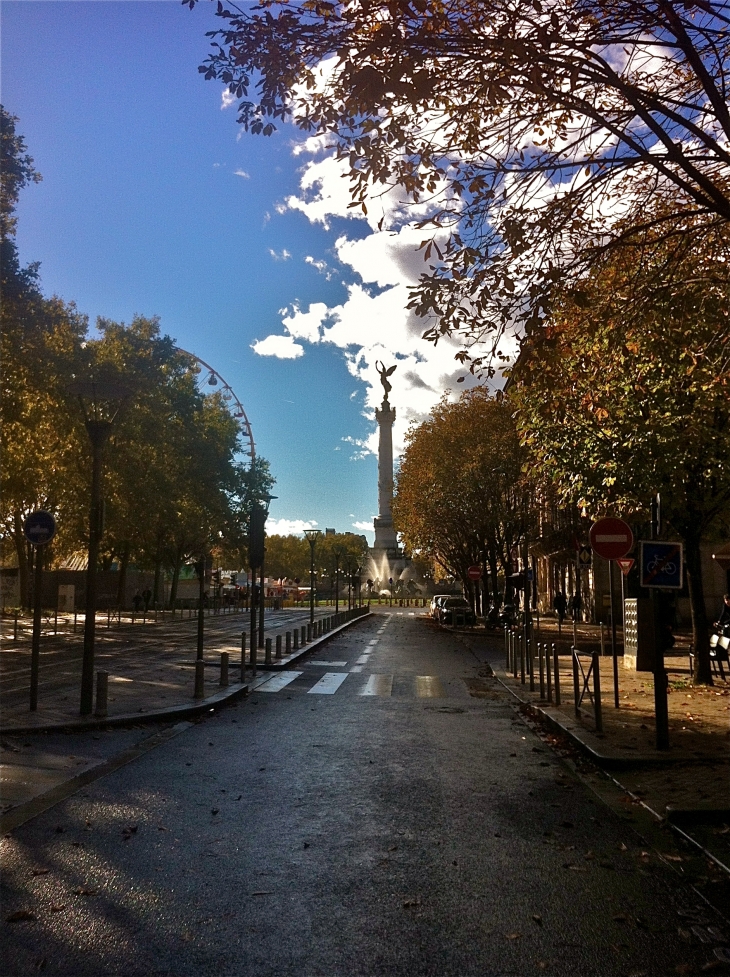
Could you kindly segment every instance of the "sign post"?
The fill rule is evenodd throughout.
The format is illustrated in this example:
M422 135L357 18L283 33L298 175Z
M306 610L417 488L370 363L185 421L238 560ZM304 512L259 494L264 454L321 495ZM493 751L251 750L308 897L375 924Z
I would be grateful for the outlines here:
M30 691L30 711L37 711L42 601L42 576L43 554L42 547L51 541L56 531L56 523L52 514L44 510L39 510L26 517L23 528L25 537L34 548L35 556L34 599L34 611L31 656Z
M629 525L621 519L615 518L603 518L592 525L589 536L592 548L600 556L607 560L609 564L609 582L611 626L611 638L615 709L620 707L619 689L614 591L613 560L623 560L632 548L634 543L633 533Z

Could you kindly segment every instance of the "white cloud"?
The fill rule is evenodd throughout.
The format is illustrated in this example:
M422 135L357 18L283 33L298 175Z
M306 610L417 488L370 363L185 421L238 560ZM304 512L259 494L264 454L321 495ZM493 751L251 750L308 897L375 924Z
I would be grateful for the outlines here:
M250 174L245 171L241 169L238 169L234 171L236 175L245 179L250 179Z
M362 532L374 532L374 523L372 519L368 522L362 521L357 521L352 523L352 526Z
M271 257L276 261L285 261L291 258L291 253L285 248L279 253L269 247L268 251Z
M236 97L228 89L224 89L221 94L221 110L224 110L236 104Z
M270 356L282 359L295 359L304 355L304 348L299 344L295 342L291 336L287 335L283 336L271 334L262 340L258 340L250 346L257 355L266 356Z
M266 533L269 535L301 535L305 529L310 529L317 528L318 523L315 521L309 521L298 519L288 519L284 518L276 519L268 518L266 524Z

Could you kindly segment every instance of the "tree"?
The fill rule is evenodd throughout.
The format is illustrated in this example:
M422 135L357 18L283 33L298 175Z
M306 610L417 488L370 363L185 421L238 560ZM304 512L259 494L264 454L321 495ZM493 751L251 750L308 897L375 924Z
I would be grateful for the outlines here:
M520 432L538 467L564 500L586 506L591 514L644 512L653 493L661 492L663 515L684 543L696 654L695 683L711 683L708 632L700 559L700 541L730 506L730 233L720 228L713 235L668 242L658 230L640 251L612 256L574 291L558 302L547 329L531 336L512 374L511 399L517 409Z
M308 586L310 566L310 548L306 539L295 535L272 535L266 537L266 552L265 563L266 573L274 579L306 580Z
M73 545L69 528L83 505L83 480L79 478L75 460L85 434L68 415L66 381L79 367L87 325L86 318L58 298L45 299L40 290L36 264L21 268L15 241L16 221L15 211L21 189L40 180L21 136L16 132L16 119L0 107L0 278L3 302L0 311L0 355L3 367L0 382L0 420L3 432L3 462L0 477L0 522L4 538L11 541L19 569L21 602L27 603L29 593L28 552L23 530L24 517L39 507L67 517L59 521L59 532L52 547L57 553Z
M486 390L477 388L464 393L458 402L451 403L445 398L436 406L427 421L409 430L397 477L393 509L394 524L406 547L436 561L447 573L461 581L468 593L470 585L467 572L470 565L480 565L489 572L493 600L499 601L498 572L511 573L511 549L529 533L534 515L533 493L525 471L527 455L520 443L510 410L504 402L490 397Z
M219 78L239 101L239 123L254 133L270 134L280 121L292 120L306 132L323 135L349 169L352 205L366 211L369 202L393 186L418 209L419 226L432 228L422 245L427 266L410 304L428 323L425 336L435 342L444 334L459 333L466 347L488 340L487 354L462 349L459 356L475 369L489 368L503 331L521 320L528 326L541 322L558 282L579 278L609 247L634 240L657 221L666 235L709 233L730 219L730 112L726 98L730 60L730 3L705 0L570 0L561 4L491 0L359 0L344 4L314 0L266 0L247 10L218 3L223 28L211 33L213 50L199 70L208 78ZM667 203L660 216L643 217L643 208L659 199ZM631 207L633 221L616 223Z

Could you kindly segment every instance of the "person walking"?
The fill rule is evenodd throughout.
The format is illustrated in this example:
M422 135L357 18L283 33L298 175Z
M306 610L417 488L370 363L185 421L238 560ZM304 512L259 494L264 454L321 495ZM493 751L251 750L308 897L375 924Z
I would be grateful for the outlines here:
M580 614L582 606L582 598L578 592L574 592L571 598L570 603L573 621L576 622L580 620Z
M565 617L567 606L567 599L565 593L561 590L556 593L553 600L553 607L558 617L559 625L561 627Z

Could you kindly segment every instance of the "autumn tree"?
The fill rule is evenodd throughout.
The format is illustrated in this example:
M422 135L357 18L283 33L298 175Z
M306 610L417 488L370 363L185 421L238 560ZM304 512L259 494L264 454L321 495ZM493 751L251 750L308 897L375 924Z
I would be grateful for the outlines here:
M218 2L222 28L211 33L212 51L200 70L208 78L218 78L239 101L239 122L251 132L267 134L289 119L330 146L349 172L352 207L378 209L378 195L396 187L399 199L417 204L426 265L411 305L427 322L425 336L435 342L444 334L460 334L474 369L486 368L504 330L520 322L533 326L542 320L557 284L578 277L611 246L632 241L658 220L665 235L709 234L730 218L730 111L727 100L730 53L730 4L721 0L568 0L561 4L507 0L358 0L343 4L315 0L266 0L249 8ZM643 213L657 199L666 203L660 217ZM487 353L467 351L477 342L487 343ZM396 219L409 221L408 208L398 207ZM630 208L634 219L618 223Z
M40 180L23 140L16 130L17 119L0 107L0 274L2 297L0 312L0 355L3 370L0 382L0 418L3 434L3 450L0 477L0 523L4 539L10 541L19 570L21 601L27 602L29 590L28 559L23 527L26 515L39 508L78 514L83 504L84 484L74 465L84 434L68 415L65 383L80 364L87 323L74 307L56 298L46 299L40 289L37 265L21 266L15 241L17 204L22 188ZM67 522L61 522L53 548L58 551L71 544Z
M436 561L447 573L461 581L468 592L470 586L467 573L469 565L481 565L488 572L493 599L499 601L498 574L511 572L510 555L513 547L529 533L535 514L534 498L530 482L525 472L526 453L520 442L509 408L481 387L463 393L459 401L451 403L445 398L435 407L426 421L409 430L397 477L393 509L394 524L406 547Z
M293 534L283 535L274 534L266 537L265 567L267 575L278 580L286 578L290 580L306 580L308 586L310 567L310 550L308 542L305 538Z
M591 515L645 512L652 494L661 492L663 514L672 534L684 541L696 653L695 683L711 682L707 620L699 549L704 536L730 508L730 239L727 229L716 229L715 234L669 241L658 231L644 241L642 249L614 255L557 304L547 329L531 335L514 370L510 394L524 442L539 469L564 501L585 505Z

